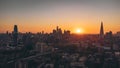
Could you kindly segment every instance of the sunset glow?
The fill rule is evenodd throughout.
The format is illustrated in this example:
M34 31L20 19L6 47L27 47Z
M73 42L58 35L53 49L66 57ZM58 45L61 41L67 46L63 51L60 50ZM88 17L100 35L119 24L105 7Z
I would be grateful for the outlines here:
M0 58L0 68L120 68L120 14L120 0L0 0Z
M83 30L79 28L77 30L76 28L76 33L79 34L83 33Z
M32 1L23 0L19 2L17 0L13 2L11 1L6 1L2 0L0 3L1 4L0 9L1 10L0 15L0 33L4 33L7 31L11 32L13 31L12 27L14 26L12 25L18 25L20 33L21 32L31 32L35 33L43 31L49 33L58 26L63 30L70 30L72 34L73 33L87 33L92 34L94 33L97 34L99 33L100 25L101 21L103 21L104 25L104 31L107 32L111 30L114 34L115 33L118 31L120 31L120 19L119 21L120 15L120 7L119 9L120 3L119 5L120 1L118 0L113 1L101 0L90 0L70 1L66 2L62 1L40 1ZM76 29L74 30L75 27L79 27L79 26L85 29L85 31L83 32L83 30L82 29L76 30Z

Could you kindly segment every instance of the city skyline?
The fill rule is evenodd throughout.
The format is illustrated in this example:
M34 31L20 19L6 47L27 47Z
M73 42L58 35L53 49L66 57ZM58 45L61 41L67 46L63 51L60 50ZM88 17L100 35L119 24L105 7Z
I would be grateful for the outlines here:
M76 30L79 29L83 30L83 34L99 34L100 24L102 20L104 24L104 30L105 32L112 31L115 33L118 31L120 31L120 19L119 21L120 14L120 10L119 5L120 1L116 0L99 0L101 1L95 0L90 0L70 1L32 1L24 0L26 1L20 0L22 1L15 0L17 1L6 1L6 0L0 2L1 6L0 7L1 12L0 13L0 33L6 33L6 31L12 32L13 31L12 27L14 26L12 25L18 25L20 33L21 32L31 32L35 33L39 32L44 31L48 33L52 32L53 29L57 26L58 26L64 30L69 30L72 32L70 33L75 33Z
M120 19L119 21L120 15L120 0L0 0L0 68L120 68Z
M80 28L76 28L76 29L74 29L74 32L71 32L69 29L65 29L63 30L63 29L61 29L61 27L60 28L61 31L62 31L62 33L64 33L64 31L70 31L71 34L87 34L87 33L84 33L84 30ZM104 36L104 25L103 25L104 23L101 21L101 25L99 26L100 27L100 30L99 33L88 33L88 34L100 34L101 35ZM18 31L18 30L20 30L20 29L17 29L17 25L13 25L14 26L14 29L13 28L11 32L10 31L7 31L5 33L13 33L14 31L17 30L17 32L19 32L19 33L27 33L27 32L34 33L34 32L27 31L27 32L21 32L21 31ZM50 32L46 32L43 30L42 31L39 31L35 33L53 33L55 29L58 29L59 28L59 26L56 26L56 28L52 29ZM105 32L106 33L110 32L109 30L108 32ZM117 31L116 33L120 31ZM112 32L112 31L111 31Z

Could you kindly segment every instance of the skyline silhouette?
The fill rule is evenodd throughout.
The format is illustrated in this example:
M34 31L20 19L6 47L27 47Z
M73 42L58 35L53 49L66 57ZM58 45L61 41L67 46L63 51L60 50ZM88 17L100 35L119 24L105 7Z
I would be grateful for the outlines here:
M48 33L50 33L56 26L60 26L63 30L65 29L69 29L73 34L77 28L83 29L84 31L84 33L94 34L99 33L98 29L100 21L103 21L105 26L104 25L105 32L112 31L115 33L120 30L120 19L119 21L120 15L120 7L119 9L120 3L119 5L120 1L118 0L86 0L72 1L74 0L68 1L69 0L63 1L51 1L53 0L45 1L36 1L29 0L31 1L25 0L26 1L22 0L21 1L15 0L9 1L5 0L1 0L0 3L0 33L4 33L7 31L11 32L12 30L12 26L16 24L17 25L19 25L20 31L23 32L31 32L35 33L40 31L44 31Z
M119 21L120 15L120 0L0 0L0 68L120 68L120 19Z
M70 31L71 34L100 34L101 39L103 37L104 37L105 32L107 34L109 32L113 32L111 30L106 32L103 30L105 30L104 27L103 23L104 24L102 20L100 26L99 24L100 30L100 32L98 29L99 33L85 33L83 29L79 28L77 28L73 31L75 32L73 32L68 29L61 29L60 27L61 32L64 33L64 31ZM34 33L34 32L27 31L27 32L21 32L19 28L19 32L18 31L18 29L19 25L14 25L14 31L12 28L12 31L8 31L8 29L5 33L9 34L7 33L15 33L16 30L18 33L28 33L31 32L29 33ZM53 29L49 32L46 32L43 30L36 32L35 31L35 34L38 33L43 33L47 34L45 33L49 34L53 32L54 32L55 28ZM59 27L60 26L56 26L57 31ZM116 34L120 32L120 31L115 32L117 33L112 33L115 34ZM17 26L18 26L18 27L17 28Z

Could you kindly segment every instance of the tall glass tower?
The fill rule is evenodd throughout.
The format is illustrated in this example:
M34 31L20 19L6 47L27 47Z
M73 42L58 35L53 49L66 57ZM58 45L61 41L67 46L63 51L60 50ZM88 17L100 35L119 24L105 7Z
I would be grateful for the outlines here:
M104 38L104 33L103 22L101 22L100 33L100 38Z
M18 30L17 25L14 25L13 38L14 46L17 46L18 42Z

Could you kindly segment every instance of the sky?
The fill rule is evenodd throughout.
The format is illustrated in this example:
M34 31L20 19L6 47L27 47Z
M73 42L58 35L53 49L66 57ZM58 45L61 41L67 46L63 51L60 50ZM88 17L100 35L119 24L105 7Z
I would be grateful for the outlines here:
M80 29L83 30L83 33L95 34L100 32L100 27L101 21L103 22L104 26L104 30L105 32L112 31L115 33L118 31L120 31L120 19L119 21L120 15L120 0L0 0L0 33L4 33L7 31L11 32L12 30L13 32L13 27L14 25L18 25L18 28L19 32L32 32L34 33L43 31L49 33L58 26L63 30L70 30L72 34L73 33L74 33L76 29Z

